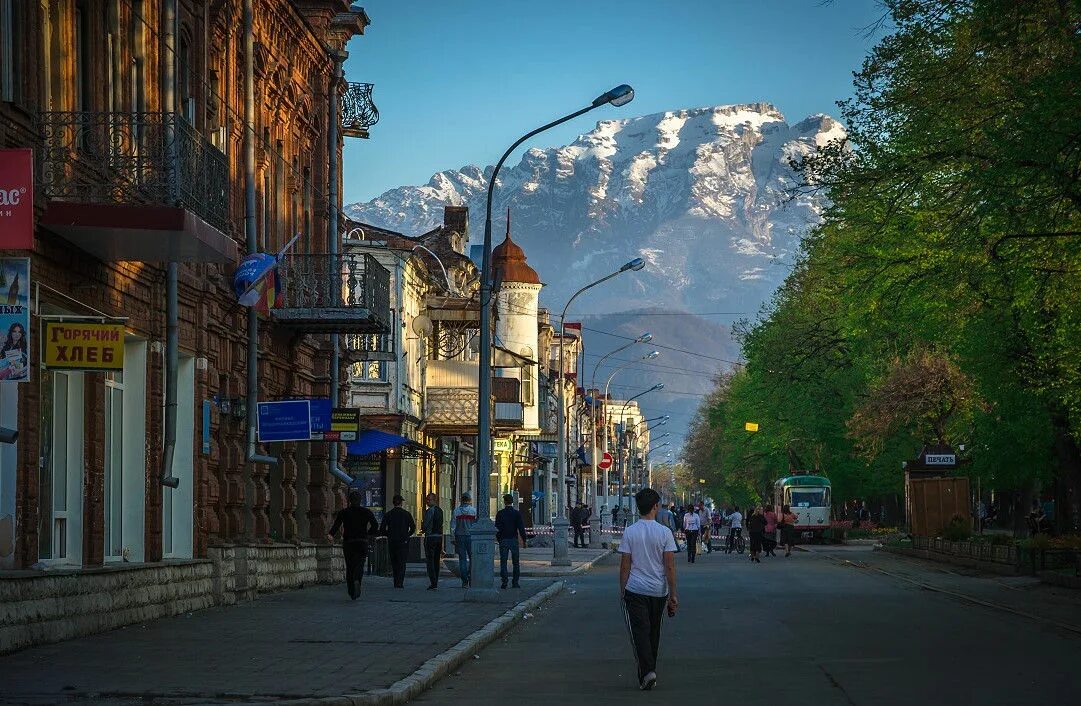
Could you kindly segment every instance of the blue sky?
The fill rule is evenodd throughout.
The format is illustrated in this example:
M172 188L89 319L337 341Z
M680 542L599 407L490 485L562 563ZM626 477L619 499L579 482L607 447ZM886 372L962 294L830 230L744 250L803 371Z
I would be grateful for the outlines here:
M367 200L397 185L426 183L434 172L470 164L489 165L522 133L586 104L609 87L625 82L634 86L637 98L624 108L605 107L538 137L531 145L565 145L601 119L736 102L772 101L792 122L819 111L836 115L835 102L851 93L851 76L875 41L865 30L883 14L875 0L653 0L545 0L368 0L362 3L373 21L366 34L350 43L346 72L347 80L375 83L374 98L382 117L367 140L347 138L344 171L346 203Z

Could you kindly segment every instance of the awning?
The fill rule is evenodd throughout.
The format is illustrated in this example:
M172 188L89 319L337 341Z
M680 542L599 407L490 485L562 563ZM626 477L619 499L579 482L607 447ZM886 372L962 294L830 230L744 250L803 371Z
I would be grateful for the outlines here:
M368 429L361 432L357 440L347 444L347 454L353 456L365 456L383 451L394 447L405 446L436 454L435 450L402 436L381 431Z

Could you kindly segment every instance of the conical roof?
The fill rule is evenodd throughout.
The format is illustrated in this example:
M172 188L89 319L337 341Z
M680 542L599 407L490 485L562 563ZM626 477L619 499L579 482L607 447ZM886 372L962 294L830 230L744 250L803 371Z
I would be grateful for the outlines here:
M510 234L510 220L508 211L508 220L507 233L504 241L495 248L492 253L494 272L497 280L505 282L512 282L534 284L542 284L535 270L528 265L524 250L513 241Z

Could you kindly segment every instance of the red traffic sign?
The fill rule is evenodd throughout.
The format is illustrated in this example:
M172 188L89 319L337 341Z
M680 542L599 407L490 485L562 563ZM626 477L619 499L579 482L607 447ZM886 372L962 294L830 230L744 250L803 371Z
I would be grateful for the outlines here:
M608 452L604 452L597 466L601 470L606 470L610 468L613 464L613 459L612 455Z

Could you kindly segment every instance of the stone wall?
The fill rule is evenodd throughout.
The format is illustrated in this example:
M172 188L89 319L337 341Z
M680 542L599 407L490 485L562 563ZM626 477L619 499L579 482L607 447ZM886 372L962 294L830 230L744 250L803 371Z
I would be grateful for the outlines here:
M345 567L339 547L328 546L275 544L250 546L221 545L208 547L208 560L109 565L81 570L38 572L8 572L0 575L0 654L38 645L74 638L218 605L229 605L258 598L259 594L342 581Z

